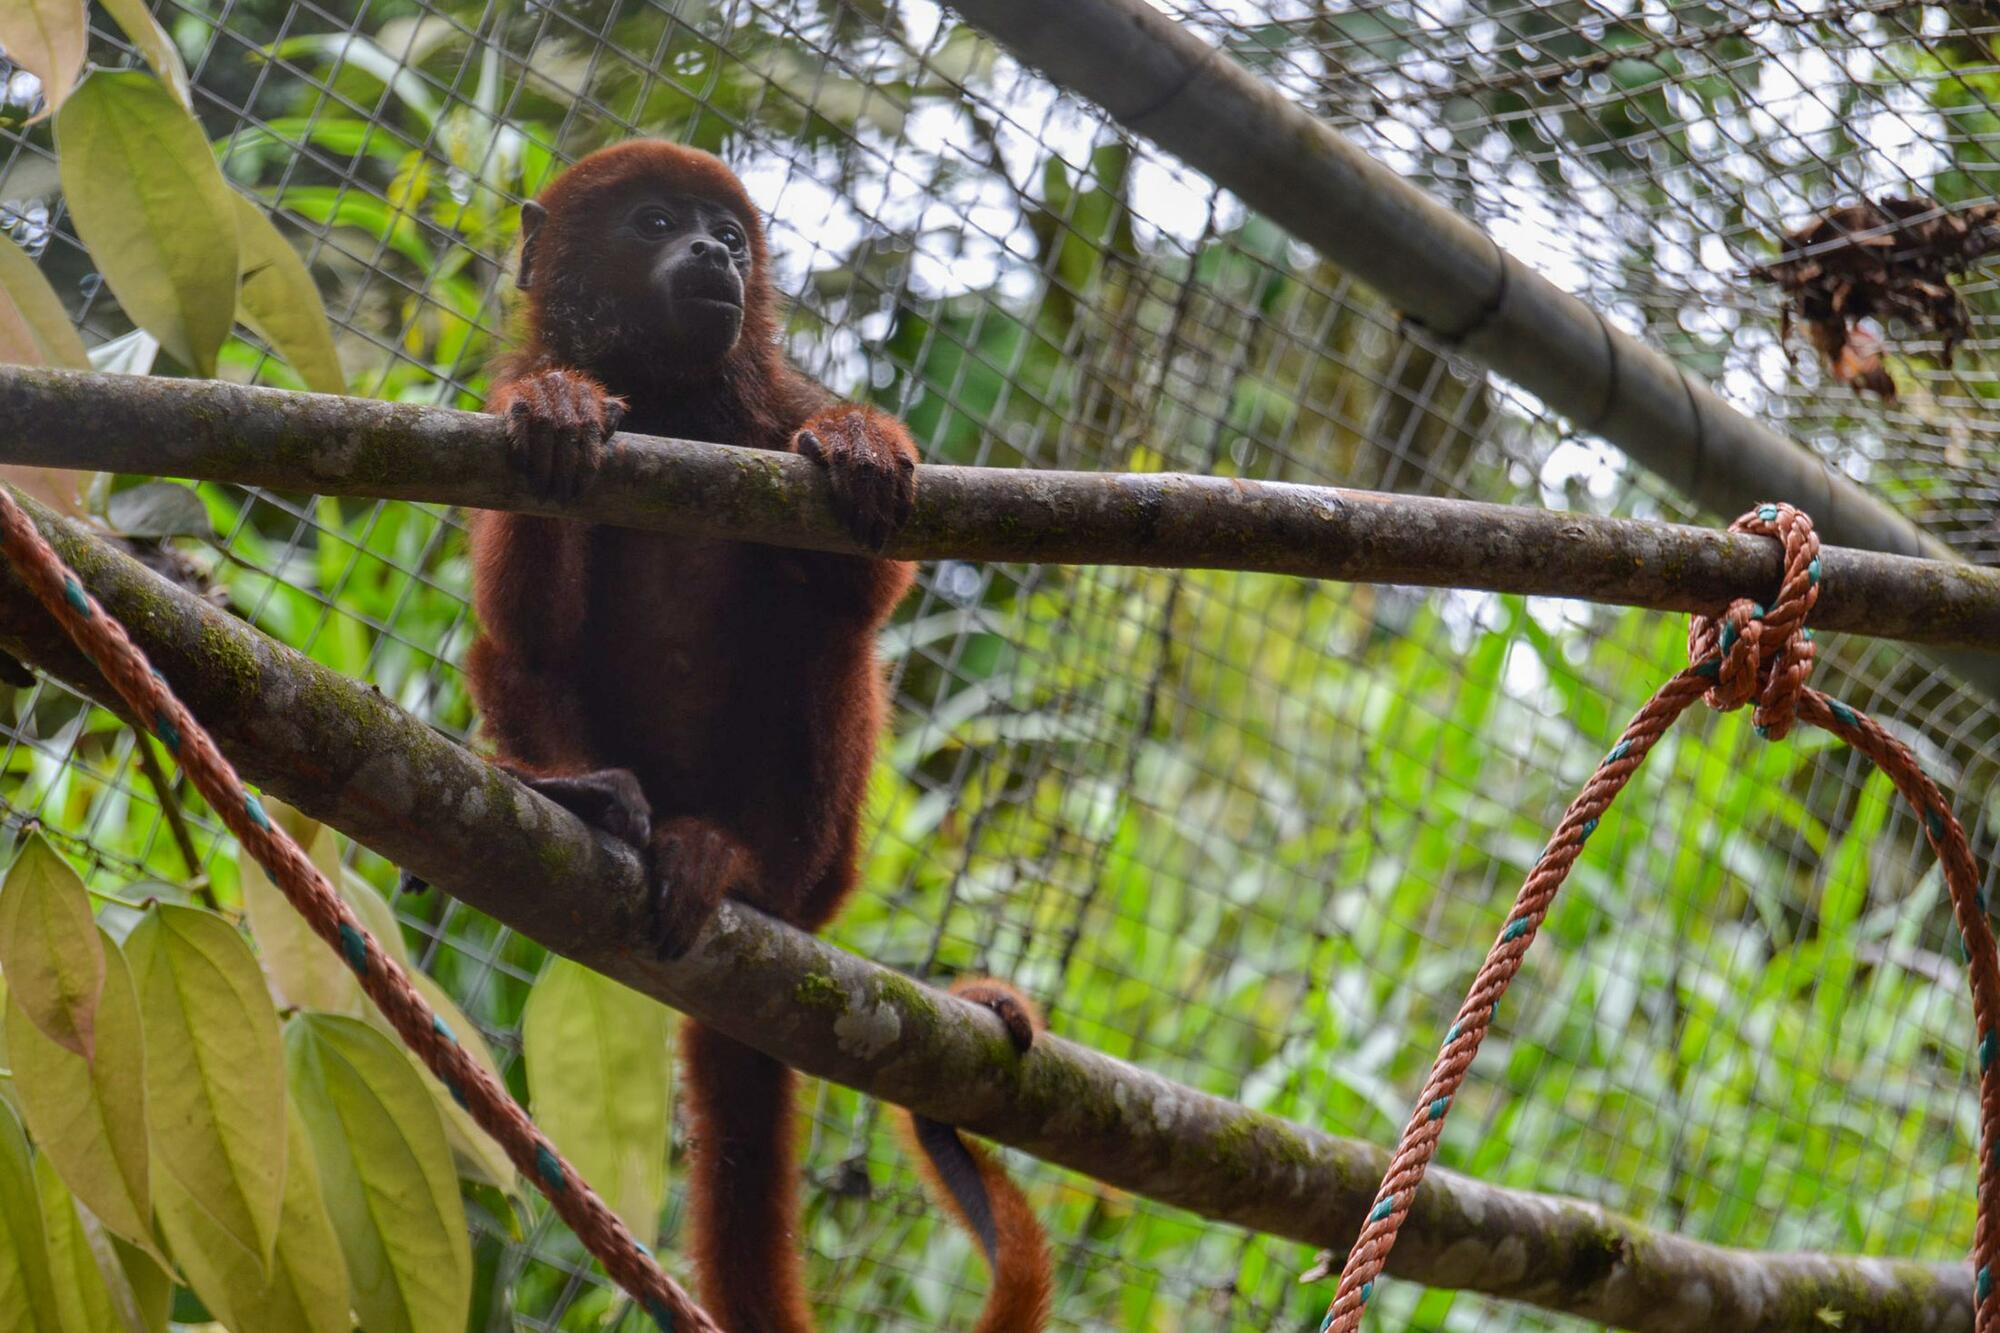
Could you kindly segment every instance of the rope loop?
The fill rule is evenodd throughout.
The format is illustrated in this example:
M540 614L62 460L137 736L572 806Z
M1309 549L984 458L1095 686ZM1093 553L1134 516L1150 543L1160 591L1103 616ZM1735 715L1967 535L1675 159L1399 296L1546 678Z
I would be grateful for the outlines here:
M1914 810L1943 868L1955 919L1966 946L1966 970L1976 1028L1980 1136L1972 1258L1966 1289L1976 1333L2000 1333L2000 959L1980 890L1980 877L1962 826L1908 748L1867 716L1805 685L1816 651L1806 619L1817 600L1821 573L1818 541L1808 516L1789 505L1767 502L1735 521L1730 530L1780 539L1784 549L1783 576L1770 609L1746 598L1734 601L1717 616L1695 616L1689 632L1690 665L1676 674L1639 710L1568 808L1525 881L1444 1038L1375 1197L1360 1223L1320 1333L1356 1333L1443 1133L1444 1123L1496 1013L1582 847L1655 744L1697 697L1723 711L1753 702L1759 734L1780 739L1801 721L1837 736L1879 766Z
M1753 720L1760 737L1781 740L1797 722L1798 708L1817 651L1806 622L1820 592L1820 542L1809 516L1788 503L1766 502L1732 522L1729 531L1778 538L1783 546L1783 572L1777 598L1770 608L1744 597L1731 602L1720 616L1696 615L1691 619L1687 643L1690 663L1698 670L1716 660L1716 684L1703 695L1704 702L1718 711L1731 711L1755 700Z

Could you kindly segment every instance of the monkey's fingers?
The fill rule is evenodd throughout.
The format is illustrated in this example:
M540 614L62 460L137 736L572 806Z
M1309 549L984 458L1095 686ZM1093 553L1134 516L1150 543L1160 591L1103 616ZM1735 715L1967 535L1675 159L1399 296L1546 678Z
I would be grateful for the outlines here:
M914 507L915 460L875 437L864 417L857 413L800 432L794 441L797 452L824 467L838 511L853 537L870 550L880 552L907 520Z

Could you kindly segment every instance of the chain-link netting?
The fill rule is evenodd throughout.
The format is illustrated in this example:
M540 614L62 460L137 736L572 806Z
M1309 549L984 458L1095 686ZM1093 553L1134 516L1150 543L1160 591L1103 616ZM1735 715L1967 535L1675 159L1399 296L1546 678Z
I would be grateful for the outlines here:
M320 279L353 393L473 407L504 331L517 203L581 151L639 133L721 152L769 214L794 359L833 388L901 413L930 462L1222 473L1681 519L1714 520L1517 391L1469 373L1338 270L927 2L156 0L193 76L196 108L232 180L272 206ZM1387 1143L1544 832L1632 709L1681 661L1684 623L1578 604L1209 573L946 563L930 565L885 638L897 703L871 799L864 890L830 934L843 947L936 981L974 969L1012 978L1047 1004L1056 1031L1199 1087L1330 1131ZM1509 249L1824 454L1973 558L2000 546L1990 283L1965 281L1973 323L1948 370L1937 338L1888 339L1897 400L1866 399L1778 341L1780 293L1750 272L1815 213L1888 193L1956 206L1985 198L2000 160L2000 23L1989 6L1510 3L1187 0L1184 21L1493 232ZM1490 1181L1588 1198L1666 1229L1731 1244L1956 1260L1971 1236L1974 1133L1968 1006L1939 876L1884 780L1816 735L1767 746L1734 718L1696 722L1667 740L1588 849L1460 1098L1441 1161ZM191 577L256 625L460 736L475 732L460 665L471 634L461 520L437 509L204 484L213 536L170 540ZM1056 1244L1058 1328L1313 1327L1330 1288L1297 1286L1310 1250L1216 1226L1010 1154ZM961 1327L986 1281L973 1250L927 1206L873 1102L818 1087L805 1157L809 1287L829 1328ZM44 682L0 705L0 799L11 831L37 818L108 887L208 873L227 891L236 854L169 770L170 802L117 719ZM1889 646L1829 643L1820 683L1899 724L1943 779L1984 856L1996 840L1994 706ZM529 1328L594 1328L619 1299L538 1205L476 1196L481 1317ZM32 77L11 79L0 206L104 358L147 359L66 223ZM519 1093L519 1014L543 951L434 893L398 906L416 955L486 1031ZM1392 1284L1376 1298L1384 1328L1579 1327L1473 1298ZM241 339L224 348L227 377L296 385L284 366ZM137 62L108 20L92 29L97 63ZM353 870L386 889L395 871L357 848Z

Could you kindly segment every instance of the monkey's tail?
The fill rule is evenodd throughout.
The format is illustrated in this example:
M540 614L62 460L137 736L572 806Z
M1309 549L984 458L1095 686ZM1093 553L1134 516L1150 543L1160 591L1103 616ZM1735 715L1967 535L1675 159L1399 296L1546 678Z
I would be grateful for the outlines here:
M990 1291L974 1333L1038 1333L1046 1325L1052 1302L1052 1273L1045 1234L1018 1186L987 1150L964 1140L953 1126L903 1111L897 1117L926 1181L983 1249L991 1275Z
M703 1301L728 1333L811 1333L814 1327L804 1289L798 1215L798 1176L794 1153L794 1075L788 1067L691 1020L682 1026L681 1045L689 1109L696 1146L692 1159L693 1250Z

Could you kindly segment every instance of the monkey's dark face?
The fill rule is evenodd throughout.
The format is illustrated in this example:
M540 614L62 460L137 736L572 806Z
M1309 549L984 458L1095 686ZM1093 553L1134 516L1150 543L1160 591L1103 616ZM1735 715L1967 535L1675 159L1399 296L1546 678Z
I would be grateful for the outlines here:
M655 334L670 343L673 350L691 362L719 360L734 348L744 325L746 285L751 263L749 241L743 226L729 209L707 200L681 195L669 195L632 203L613 224L612 246L630 261L614 263L612 269L642 278L643 288L628 295L642 297L650 309L648 323Z
M571 275L550 275L556 286L541 291L544 301L558 308L577 342L589 346L595 334L614 334L627 351L641 351L683 367L715 364L732 352L742 334L753 264L751 241L743 221L726 205L694 194L647 188L605 197L600 211L566 221L583 234L571 238L565 248L573 254L588 254L591 292L559 290L571 286ZM524 208L523 287L533 283L532 261L543 217L533 205Z

